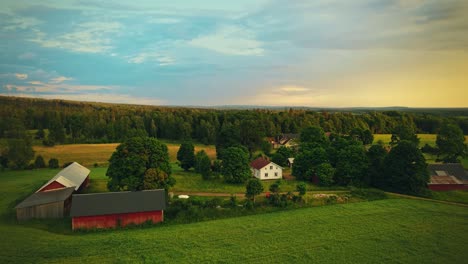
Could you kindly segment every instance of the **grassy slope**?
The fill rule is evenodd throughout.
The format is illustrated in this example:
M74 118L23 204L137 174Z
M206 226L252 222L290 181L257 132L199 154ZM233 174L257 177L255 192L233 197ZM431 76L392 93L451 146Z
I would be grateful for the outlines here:
M263 263L267 262L330 263L379 263L383 262L410 263L462 263L468 256L465 246L468 233L468 209L460 207L420 201L391 199L381 201L321 207L182 225L160 226L152 228L70 235L56 234L25 226L1 223L0 230L4 238L0 242L0 262L7 263L48 262L53 263L63 262L72 263L99 262L214 262Z

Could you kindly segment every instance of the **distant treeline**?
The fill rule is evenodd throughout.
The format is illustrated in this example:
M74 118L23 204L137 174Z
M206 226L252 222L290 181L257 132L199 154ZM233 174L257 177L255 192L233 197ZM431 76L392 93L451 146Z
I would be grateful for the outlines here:
M347 134L354 128L367 129L374 133L392 133L394 128L398 125L413 126L418 133L437 133L443 122L451 122L458 125L463 130L464 134L468 134L468 110L462 108L452 112L446 110L438 114L436 109L430 109L426 112L419 110L414 112L404 111L375 111L371 110L350 112L338 112L315 111L304 109L263 109L241 110L188 108L79 102L8 97L0 96L0 137L8 137L6 134L12 122L19 120L24 123L24 127L29 130L64 130L65 136L55 135L55 143L83 143L118 142L136 136L149 136L166 139L183 140L192 139L207 144L215 144L220 134L225 133L224 138L231 136L242 144L248 143L250 139L268 136L273 136L283 133L299 133L303 128L313 126L320 126L324 131L342 134Z

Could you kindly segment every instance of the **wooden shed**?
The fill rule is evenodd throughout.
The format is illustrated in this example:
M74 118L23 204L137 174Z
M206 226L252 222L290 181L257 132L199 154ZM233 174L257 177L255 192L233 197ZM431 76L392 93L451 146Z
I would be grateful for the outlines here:
M74 191L74 187L65 188L48 191L34 193L19 204L15 207L17 215L17 219L20 221L27 220L33 218L61 218L68 215L70 211L72 194Z
M166 197L165 190L150 190L134 192L116 192L73 195L73 202L70 214L72 218L72 230L81 229L108 228L123 227L132 224L141 224L147 222L155 223L164 221L164 210L166 206Z
M76 162L74 162L68 166L56 174L56 175L40 188L36 192L50 191L49 190L65 188L66 187L74 187L76 191L80 191L88 186L89 182L89 176L90 170Z

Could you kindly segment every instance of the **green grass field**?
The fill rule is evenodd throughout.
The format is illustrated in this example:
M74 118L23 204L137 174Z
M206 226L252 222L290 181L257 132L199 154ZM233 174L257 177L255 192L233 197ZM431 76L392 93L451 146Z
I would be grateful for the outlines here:
M15 220L13 207L58 170L46 170L3 172L0 176L0 233L3 238L0 242L0 263L89 263L178 262L183 263L208 262L265 263L269 262L322 263L379 263L383 262L402 263L463 263L468 257L466 247L468 232L468 208L425 201L402 199L393 199L301 209L180 225L164 224L146 228L86 233L74 233L70 231L70 220L56 221L35 221L18 224ZM93 178L104 179L105 168L97 168L92 171Z

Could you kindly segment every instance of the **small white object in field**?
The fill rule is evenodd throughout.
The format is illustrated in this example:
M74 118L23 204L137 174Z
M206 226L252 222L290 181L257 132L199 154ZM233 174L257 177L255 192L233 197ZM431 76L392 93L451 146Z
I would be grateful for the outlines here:
M181 199L187 199L190 197L187 195L179 195L178 198Z

